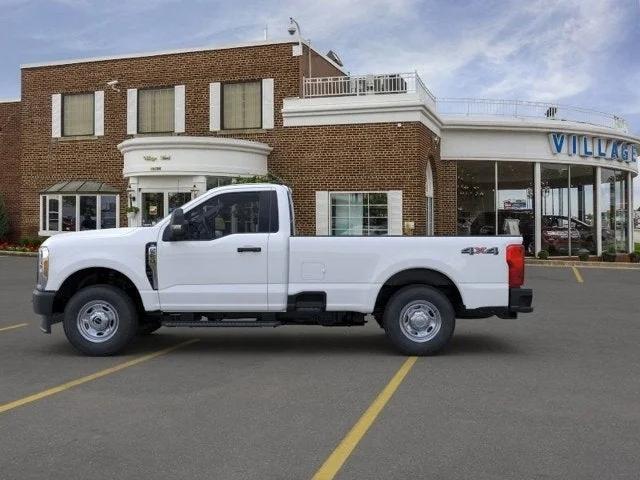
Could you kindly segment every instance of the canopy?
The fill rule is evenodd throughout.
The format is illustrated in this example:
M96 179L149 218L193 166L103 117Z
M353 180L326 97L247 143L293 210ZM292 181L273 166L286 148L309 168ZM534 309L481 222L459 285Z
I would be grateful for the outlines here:
M42 194L58 193L59 194L87 194L91 193L96 194L116 194L120 193L120 190L103 182L90 180L74 180L72 181L59 182L48 188L41 191Z

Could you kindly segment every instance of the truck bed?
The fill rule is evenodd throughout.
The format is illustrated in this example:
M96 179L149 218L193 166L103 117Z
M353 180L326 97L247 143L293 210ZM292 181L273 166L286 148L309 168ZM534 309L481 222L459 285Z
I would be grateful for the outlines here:
M472 309L508 304L509 291L507 282L508 268L505 255L506 245L522 243L522 237L506 236L476 237L319 237L294 237L290 238L289 280L288 295L295 295L302 292L323 291L327 294L327 311L351 311L372 313L379 288L395 274L406 269L421 268L436 271L448 277L458 288L465 308ZM454 279L465 279L463 283Z

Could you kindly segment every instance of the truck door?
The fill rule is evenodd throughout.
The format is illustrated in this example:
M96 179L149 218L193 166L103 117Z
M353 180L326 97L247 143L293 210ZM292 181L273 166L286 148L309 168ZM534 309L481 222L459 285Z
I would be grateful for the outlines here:
M161 307L163 311L231 312L268 311L268 253L269 237L277 224L276 192L272 190L221 192L184 213L188 223L187 232L183 240L169 241L158 240L158 288Z

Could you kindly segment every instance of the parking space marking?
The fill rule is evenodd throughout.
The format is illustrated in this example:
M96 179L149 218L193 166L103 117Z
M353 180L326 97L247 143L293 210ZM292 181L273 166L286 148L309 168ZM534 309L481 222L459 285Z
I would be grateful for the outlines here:
M0 328L0 332L11 330L27 326L29 324L27 323L20 323L22 324L18 324Z
M583 277L582 276L577 267L573 266L572 269L576 279L578 283L584 283Z
M348 433L315 474L312 480L332 480L369 429L411 369L417 360L417 357L409 357L400 368Z
M80 385L106 376L166 354L183 347L199 341L199 339L192 339L153 353L141 356L128 361L60 385L17 400L4 404L0 404L0 414L36 401L56 394Z

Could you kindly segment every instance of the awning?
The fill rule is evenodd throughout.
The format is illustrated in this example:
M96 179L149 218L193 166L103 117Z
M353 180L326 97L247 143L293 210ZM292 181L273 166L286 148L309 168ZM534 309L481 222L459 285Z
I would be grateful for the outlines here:
M89 181L79 180L75 180L71 181L59 182L48 188L41 191L40 194L49 194L53 193L60 194L119 194L120 190L103 182L88 180Z

